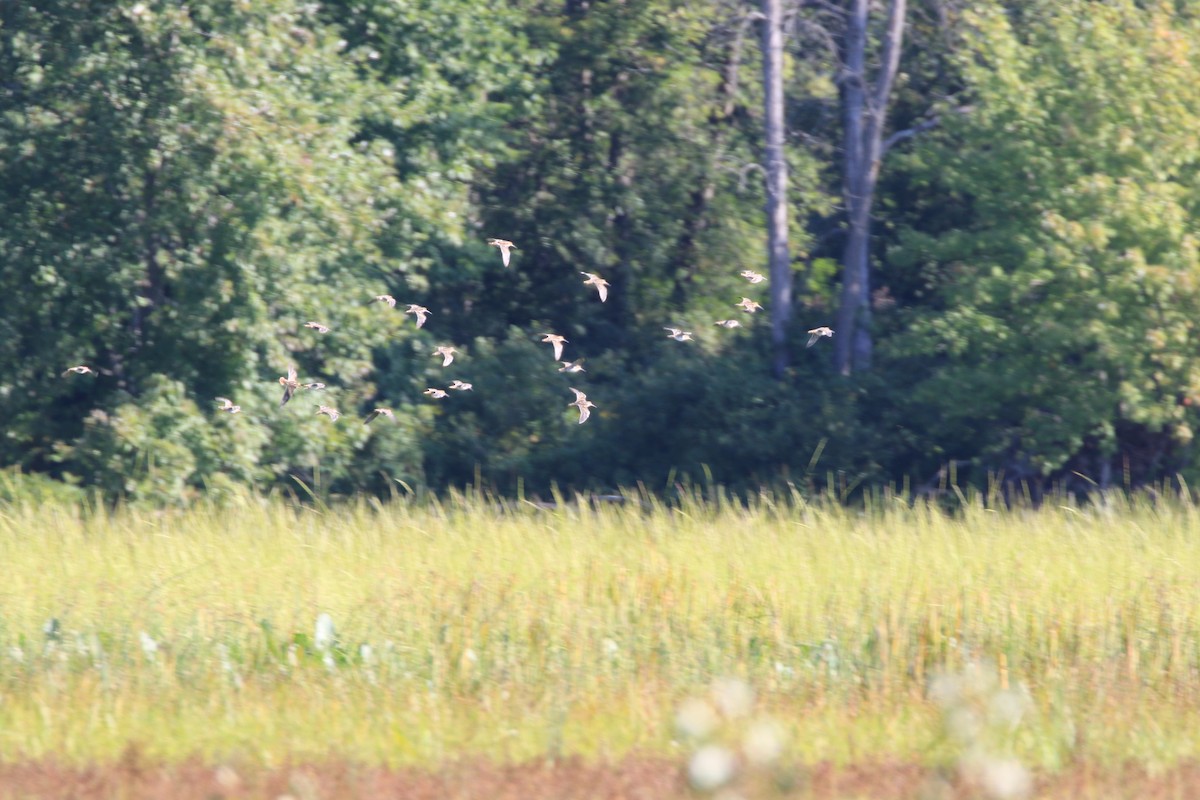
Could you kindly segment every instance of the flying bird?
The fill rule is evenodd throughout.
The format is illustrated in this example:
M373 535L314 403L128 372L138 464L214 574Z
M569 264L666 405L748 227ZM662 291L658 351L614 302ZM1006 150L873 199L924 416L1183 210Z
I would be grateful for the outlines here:
M717 320L714 324L720 326L731 329L734 328L741 327L741 322L734 319Z
M328 333L330 329L329 327L321 323L313 321L304 322L304 327L316 330L318 333L323 334Z
M578 424L582 424L590 417L590 409L596 407L595 404L588 400L586 394L577 389L570 387L572 392L576 394L576 400L568 405L578 407L580 414Z
M442 399L448 396L446 391L438 388L427 388L423 393L430 396L435 399Z
M808 330L809 338L806 346L811 347L820 337L832 337L834 332L830 327L823 326Z
M563 345L569 341L561 335L550 333L542 333L541 343L549 343L553 345L554 351L554 359L557 361L561 360Z
M488 238L488 245L497 247L501 253L503 265L508 268L510 262L511 250L518 249L513 242L507 240L494 238Z
M668 331L668 337L678 341L692 341L692 332L673 327L664 327L664 330Z
M231 414L238 414L241 410L240 405L235 405L229 398L221 397L216 397L215 400L219 405L217 410L223 412L227 412Z
M364 420L364 425L368 425L377 418L381 416L384 416L395 421L394 413L390 408L375 408Z
M761 304L751 299L743 297L741 301L735 305L742 308L746 313L755 313L762 308Z
M562 365L558 370L559 372L572 373L578 373L587 371L580 363L581 359L573 362L567 361L562 361Z
M452 346L439 346L434 350L433 355L443 357L442 367L449 366L454 360L454 354L458 351Z
M469 391L473 389L473 384L459 380L453 380L450 384L448 388L452 390L465 391Z
M752 284L757 284L762 282L765 280L765 276L752 270L747 269L740 272L740 276L745 278Z
M374 302L379 302L386 303L389 307L394 308L396 304L395 298L390 295L384 294L382 295L378 295L374 297Z
M430 314L429 310L422 306L415 304L410 304L404 313L409 314L414 314L417 320L416 327L421 328Z
M586 285L591 285L596 286L601 302L606 301L609 283L597 274L585 272L579 273L588 277L583 283Z
M286 377L280 377L278 381L284 388L284 392L280 404L281 407L287 403L292 397L295 391L301 387L297 379L297 374L294 366L289 366Z
M319 404L318 409L315 413L318 415L324 414L329 417L331 421L335 421L340 417L340 412L335 408Z
M62 377L66 377L72 373L82 375L86 374L97 375L96 371L89 367L84 365L68 367L62 374Z

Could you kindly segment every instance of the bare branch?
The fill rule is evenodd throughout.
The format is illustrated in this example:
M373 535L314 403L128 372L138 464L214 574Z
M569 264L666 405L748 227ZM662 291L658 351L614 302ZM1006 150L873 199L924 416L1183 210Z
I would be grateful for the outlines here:
M940 117L936 116L927 119L910 128L894 132L882 144L879 157L882 159L892 147L900 142L914 137L921 133L936 127L940 124Z
M823 42L838 72L842 69L842 61L839 47L833 35L827 27L804 17L798 17L796 21L800 27L811 32Z
M751 162L744 165L738 172L738 193L745 191L747 179L750 173L756 170L765 176L766 172L765 168L760 164Z
M879 157L881 160L894 145L937 127L941 124L941 115L934 115L910 128L894 132L882 144ZM966 114L973 110L973 105L962 105L951 110L955 113Z
M898 69L903 32L906 16L906 0L891 0L886 33L884 39L880 70L876 82L874 94L870 101L872 115L882 118Z
M830 14L839 19L844 19L846 15L845 9L828 0L802 0L795 9L788 13L796 13L799 9L808 8L816 9Z

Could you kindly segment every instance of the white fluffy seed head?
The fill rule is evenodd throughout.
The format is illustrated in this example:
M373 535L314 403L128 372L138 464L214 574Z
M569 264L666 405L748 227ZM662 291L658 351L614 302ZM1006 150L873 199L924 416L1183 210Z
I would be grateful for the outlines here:
M1012 758L987 759L983 764L980 775L980 782L987 795L995 800L1018 800L1029 796L1032 790L1032 779L1028 770L1018 761Z
M754 691L746 682L736 678L721 678L714 683L712 691L713 697L717 707L724 716L729 719L734 719L746 716L751 712L754 702Z
M219 765L214 773L214 780L221 789L226 792L237 792L242 786L242 780L236 771L231 767L227 765Z
M698 749L689 761L687 770L689 782L693 788L699 791L713 791L727 783L733 778L736 770L736 759L732 752L720 745L707 745Z
M696 698L689 698L680 705L675 718L676 726L682 735L696 739L703 739L713 732L719 723L718 715L711 705L707 701Z
M958 704L963 696L963 681L959 675L951 673L944 673L933 677L929 684L928 692L930 699L943 708L948 708Z
M316 620L313 643L317 650L328 650L334 645L335 639L335 630L332 618L328 613L321 613Z
M979 737L983 730L983 721L976 710L968 706L957 706L947 712L945 718L945 725L949 734L960 742L968 743L973 742Z
M746 732L743 741L742 748L748 762L756 766L764 766L776 762L782 754L784 743L784 736L782 728L775 721L765 719L754 722Z
M1018 726L1029 707L1028 698L1020 692L1013 689L1006 689L993 694L988 703L988 722L996 727L1011 729Z

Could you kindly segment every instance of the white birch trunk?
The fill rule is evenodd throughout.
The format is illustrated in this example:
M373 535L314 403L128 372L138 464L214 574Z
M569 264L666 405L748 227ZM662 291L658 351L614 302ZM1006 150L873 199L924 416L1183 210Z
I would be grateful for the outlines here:
M788 244L788 226L789 210L787 200L788 173L784 148L783 51L783 19L782 0L762 0L762 42L765 103L765 141L766 211L768 234L768 261L773 374L781 379L788 364L787 329L792 307L792 277Z
M847 241L844 254L842 287L835 339L835 369L843 375L870 368L872 356L869 255L871 212L883 150L883 133L888 103L898 67L906 13L906 0L890 0L879 73L873 86L869 84L865 72L867 38L868 0L853 0L847 24L845 66L842 90L845 153L843 190L848 219Z

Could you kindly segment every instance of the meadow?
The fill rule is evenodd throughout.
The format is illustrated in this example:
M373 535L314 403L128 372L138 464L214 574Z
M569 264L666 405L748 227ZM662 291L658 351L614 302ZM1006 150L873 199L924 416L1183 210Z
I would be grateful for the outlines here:
M228 506L165 511L11 503L0 514L0 763L49 758L66 764L111 763L132 745L149 761L272 765L335 756L371 766L429 767L466 757L507 764L571 755L593 764L633 755L684 760L705 743L734 741L755 725L777 732L783 761L796 764L900 761L937 767L985 750L1045 774L1082 762L1163 770L1195 760L1200 745L1200 509L1184 501L1114 495L1086 505L1063 499L1034 508L995 510L975 497L953 513L882 496L859 508L766 494L741 502L699 492L668 508L650 499L622 506L563 503L553 509L474 496L325 505L246 497Z

